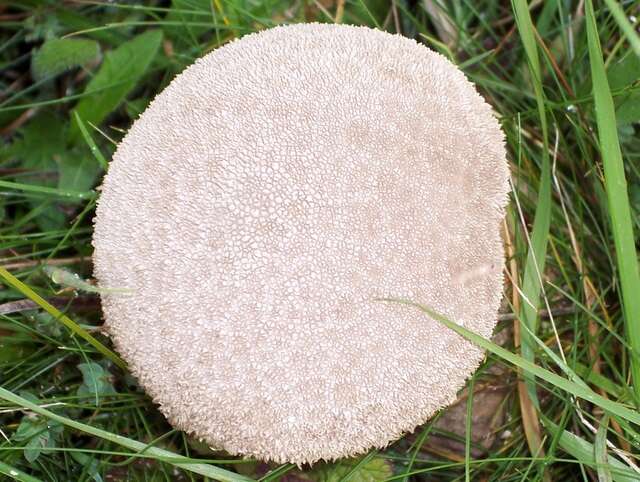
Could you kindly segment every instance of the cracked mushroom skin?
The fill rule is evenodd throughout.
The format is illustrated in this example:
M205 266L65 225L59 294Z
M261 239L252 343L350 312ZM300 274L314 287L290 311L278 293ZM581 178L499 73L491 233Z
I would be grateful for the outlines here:
M410 39L363 27L315 24L276 27L229 43L202 58L175 78L138 119L118 147L104 182L95 222L95 274L102 286L132 289L132 295L102 294L105 323L119 353L171 423L218 449L264 460L302 464L348 456L386 445L414 429L451 401L484 357L484 352L413 307L376 299L401 298L425 304L486 338L492 334L502 294L503 248L499 232L508 195L508 172L503 135L490 109L461 71L445 58Z

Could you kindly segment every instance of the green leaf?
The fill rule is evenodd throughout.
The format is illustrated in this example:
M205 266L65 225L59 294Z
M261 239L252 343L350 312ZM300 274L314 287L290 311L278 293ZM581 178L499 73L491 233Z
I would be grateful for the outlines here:
M620 281L621 295L628 342L630 347L630 362L633 386L637 401L640 400L640 295L640 274L634 236L625 170L618 138L614 106L606 75L595 16L591 0L587 0L585 9L589 54L593 84L594 105L604 172L606 190L609 206L616 258Z
M618 62L612 65L607 71L607 78L611 91L618 91L625 88L623 92L617 94L615 98L616 114L617 123L619 126L629 124L640 120L640 88L636 87L630 87L640 79L640 58L632 52L629 52Z
M516 21L526 55L535 93L543 139L542 164L537 204L524 273L522 284L523 298L529 301L522 303L520 320L535 334L538 326L538 310L542 285L540 278L545 268L551 216L551 174L548 144L548 127L546 109L546 100L541 80L542 76L538 51L533 24L527 3L523 0L513 0L513 8ZM534 360L535 356L532 341L527 333L523 330L522 335L521 349L523 357L530 361ZM538 405L535 388L528 378L527 388L534 405ZM536 452L537 448L531 447L532 451Z
M23 451L25 459L29 462L34 462L39 456L41 452L43 447L49 445L49 440L50 440L48 432L44 432L42 437L39 436L29 440Z
M618 90L628 86L640 79L640 57L637 56L630 52L629 52L619 61L609 67L607 71L607 77L611 90Z
M31 120L21 131L21 136L8 147L9 156L15 158L20 161L22 167L34 174L20 178L23 183L50 186L55 185L55 178L51 179L57 167L55 158L65 152L64 140L65 136L64 122L56 116L48 112L44 112Z
M76 394L81 398L85 399L94 397L96 406L100 405L101 397L112 395L117 392L112 385L110 379L110 374L100 365L94 362L78 364L78 369L82 372L83 382L79 387Z
M392 476L392 471L390 466L385 459L378 457L367 456L359 458L346 459L330 464L321 464L312 471L307 473L310 478L317 482L339 482L343 481L356 482L376 482L383 481Z
M345 14L344 23L362 24L381 29L388 10L387 2L383 0L354 0L351 4L349 9L345 9ZM318 19L323 21L332 20L328 18L321 12L318 15Z
M33 462L39 457L41 453L46 453L56 446L56 440L64 429L60 423L53 421L49 421L45 418L29 416L24 416L16 432L13 437L17 442L27 441L24 450L24 456L29 462Z
M21 131L22 136L12 143L7 150L10 157L14 158L20 162L22 167L27 170L26 174L20 177L20 184L49 188L56 185L56 177L58 166L56 160L63 156L66 149L64 140L66 133L64 123L56 116L48 112L44 112L31 120ZM36 221L38 225L43 231L59 229L63 226L66 218L64 213L52 202L45 210L37 216ZM28 204L35 209L41 201L33 201Z
M162 40L162 32L158 30L150 30L141 34L105 55L105 60L96 74L88 84L85 90L86 96L82 98L74 110L72 118L77 114L86 123L98 125L114 110L119 106L145 73L157 54ZM70 136L72 141L76 141L81 138L81 133L77 123L72 123Z
M74 67L83 65L94 59L99 55L100 49L99 45L96 41L83 39L53 39L47 41L33 54L31 67L34 78L38 80L51 76L57 75Z
M75 32L83 30L88 30L85 35L93 38L103 44L115 45L119 45L127 39L121 32L120 29L109 29L93 30L99 27L118 20L117 13L112 11L110 16L108 11L103 11L99 17L86 16L82 11L70 5L70 8L64 8L60 6L56 8L56 14L60 24L64 26L65 32Z
M38 397L34 394L27 390L19 390L19 395L33 403L39 403L39 401Z
M63 328L59 322L52 316L49 313L38 311L36 313L28 317L30 322L32 322L34 327L38 330L38 332L51 337L61 337L63 334Z
M640 89L636 89L624 95L620 96L617 100L616 118L618 125L630 124L640 120Z
M42 419L35 417L26 416L22 418L22 419L20 424L13 437L13 439L19 442L28 440L40 434L47 426L43 427L41 423Z
M81 452L74 451L69 455L76 461L85 468L88 474L92 477L95 482L102 482L103 480L99 472L100 464L96 458Z
M100 165L92 158L75 152L70 152L62 159L60 159L58 167L59 173L58 188L64 191L68 191L81 192L91 190L101 169ZM79 199L74 202L82 201Z
M23 22L23 28L26 34L24 39L28 42L33 42L43 39L51 39L56 37L60 33L61 27L59 20L56 14L52 12L47 12L50 14L44 15L40 15L36 14L29 17Z

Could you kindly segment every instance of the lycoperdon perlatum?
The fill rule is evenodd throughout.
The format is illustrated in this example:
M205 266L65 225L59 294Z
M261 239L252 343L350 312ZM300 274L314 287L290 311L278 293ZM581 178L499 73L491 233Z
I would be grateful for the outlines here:
M503 248L499 231L508 195L508 170L502 133L492 111L465 76L447 59L410 39L363 27L315 24L278 27L246 36L215 50L178 75L137 120L119 146L104 182L95 222L95 273L101 285L130 289L132 294L103 293L102 297L107 330L133 373L171 423L217 448L262 459L300 464L352 455L389 444L451 402L483 358L483 351L415 308L378 299L396 298L420 302L487 338L493 331L502 291Z

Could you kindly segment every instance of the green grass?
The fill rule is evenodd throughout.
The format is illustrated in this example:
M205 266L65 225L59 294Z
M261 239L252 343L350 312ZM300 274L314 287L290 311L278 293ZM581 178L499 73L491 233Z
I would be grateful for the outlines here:
M509 2L455 0L430 2L443 15L430 15L422 2L399 0L302 1L186 0L139 2L70 2L29 0L0 3L0 284L0 477L28 481L319 480L523 481L528 480L640 480L633 467L640 453L640 281L637 256L640 219L640 39L637 33L640 2L629 0ZM196 58L237 36L283 22L332 21L339 10L342 21L397 31L442 53L461 67L494 109L506 134L514 190L505 225L512 246L506 268L505 301L496 343L478 338L450 320L439 320L488 350L487 359L461 394L460 427L443 426L438 415L415 432L385 448L359 458L309 468L269 465L209 451L183 433L172 429L133 379L100 331L101 313L98 297L56 285L41 267L52 264L91 279L91 222L99 185L117 142L151 99ZM477 424L474 417L489 393L501 393L492 424Z
M615 108L606 75L592 2L587 0L587 27L589 51L593 84L594 106L605 179L607 195L621 288L623 305L629 343L631 370L637 401L640 401L640 277L637 262L629 262L637 257L625 171L616 126Z

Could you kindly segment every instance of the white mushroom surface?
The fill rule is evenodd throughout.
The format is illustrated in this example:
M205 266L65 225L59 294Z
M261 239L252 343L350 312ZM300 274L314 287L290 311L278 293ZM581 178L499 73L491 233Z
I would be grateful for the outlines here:
M413 307L376 299L390 297L420 302L483 336L491 336L502 295L504 255L500 232L508 191L508 169L502 132L489 107L461 71L440 55L410 39L363 27L315 24L276 27L229 43L202 58L175 78L138 119L119 146L104 182L95 222L95 272L101 286L133 289L133 295L102 294L105 322L117 349L171 423L220 449L265 460L300 464L352 455L389 444L451 402L484 357L484 352Z

